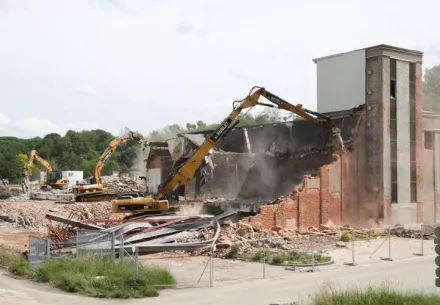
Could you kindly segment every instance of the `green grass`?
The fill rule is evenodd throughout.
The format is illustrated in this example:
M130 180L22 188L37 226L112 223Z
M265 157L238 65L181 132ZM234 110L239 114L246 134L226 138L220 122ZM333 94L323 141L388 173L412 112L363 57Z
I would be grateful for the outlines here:
M32 277L35 275L33 271L28 268L28 265L25 257L18 253L10 252L3 249L1 249L0 254L0 266L6 267L11 273L15 275L28 277Z
M170 288L176 284L174 277L166 270L158 268L140 266L136 275L136 265L131 261L123 261L102 257L74 259L76 258L68 258L54 259L42 265L36 272L36 280L43 282L49 282L61 289L68 292L76 292L81 294L95 297L118 298L125 298L134 297L134 298L158 296L158 289L165 288Z
M87 296L113 298L125 298L134 297L134 298L158 296L158 290L173 287L176 283L175 278L165 269L150 267L146 267L139 264L138 269L133 261L129 260L122 261L118 260L113 260L107 257L89 257L77 259L73 257L55 258L38 266L38 269L34 272L28 268L28 264L26 258L19 253L16 253L0 247L0 266L6 267L10 272L16 275L34 279L41 282L47 282L67 292L76 292Z
M312 297L312 304L315 305L388 305L427 305L440 304L440 296L431 294L419 293L405 293L405 294L396 292L388 288L375 288L371 287L363 290L357 289L344 291L326 290Z
M239 257L239 247L237 245L233 245L227 254L226 254L225 258L228 259L238 259Z
M383 237L386 236L386 233L380 232L367 232L365 233L355 233L355 240L371 239L379 237ZM343 232L341 235L340 240L346 242L350 241L352 240L352 236L351 232Z
M271 252L267 249L261 250L255 253L251 256L251 261L262 261L264 257L267 263L278 265L300 265L312 264L313 260L315 264L320 263L324 263L331 262L332 258L328 256L325 256L319 253L315 253L312 257L312 253L293 251Z

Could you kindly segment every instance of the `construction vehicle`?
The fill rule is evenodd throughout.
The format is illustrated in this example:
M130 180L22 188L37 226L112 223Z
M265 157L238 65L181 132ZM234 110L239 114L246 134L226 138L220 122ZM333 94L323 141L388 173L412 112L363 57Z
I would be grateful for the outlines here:
M30 152L27 161L24 166L22 170L22 191L26 193L29 191L29 170L34 160L38 161L44 168L46 172L46 176L44 181L40 188L44 190L49 190L53 188L60 189L64 189L68 187L69 181L67 177L62 177L62 173L59 171L52 171L52 167L50 163L41 157L35 149Z
M103 167L105 163L110 157L113 152L122 144L130 140L133 140L140 144L144 143L144 138L140 133L131 131L127 131L123 135L112 140L104 151L100 156L95 164L94 171L94 175L92 179L86 184L79 184L73 187L73 192L75 196L75 201L83 202L104 201L109 201L113 199L117 198L117 194L108 193L108 188L104 187L101 176L101 172Z
M273 94L261 87L253 87L248 95L244 100L233 102L233 110L229 115L211 135L205 140L203 144L196 149L189 158L177 165L174 171L153 196L120 196L116 199L112 200L112 209L114 213L137 213L136 215L147 213L158 213L170 211L178 207L179 195L182 195L182 189L193 177L195 173L204 160L205 156L239 123L238 117L243 109L250 109L256 105L260 105L282 109L289 111L305 119L322 126L325 137L325 144L331 139L336 150L341 151L345 151L344 143L340 134L340 130L333 122L331 118L319 113L303 108L302 105L293 105ZM270 104L258 102L261 95L274 104Z

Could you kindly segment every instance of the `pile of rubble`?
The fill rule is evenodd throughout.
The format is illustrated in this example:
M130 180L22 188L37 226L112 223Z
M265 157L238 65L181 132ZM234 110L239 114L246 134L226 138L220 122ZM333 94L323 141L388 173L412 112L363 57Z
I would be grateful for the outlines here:
M406 227L402 225L396 225L392 227L391 226L390 233L391 235L404 238L421 238L422 231L422 227L418 226L419 227L410 227L408 226ZM427 240L432 239L434 236L434 230L436 226L424 225L423 228L423 238Z
M66 204L57 204L53 202L43 201L27 201L23 202L15 202L12 204L9 202L4 202L0 203L0 219L7 222L14 223L33 230L42 231L47 230L47 226L51 223L46 218L46 214L55 214L60 216L77 220L104 219L120 219L124 214L112 214L111 205L107 202L94 202L92 205L84 203Z
M141 181L136 181L132 179L122 177L112 176L104 176L102 177L103 183L108 189L110 193L134 192L144 192L146 187L145 186Z
M237 246L241 254L253 253L265 248L276 250L287 250L306 251L319 250L324 251L335 247L336 243L340 240L340 234L341 230L331 226L326 226L322 225L319 229L312 227L305 229L288 229L280 227L275 227L270 230L263 230L258 226L240 220L238 223L224 222L221 229L219 237L216 242L217 252L214 254L218 257L224 257L230 250L231 246ZM189 240L187 238L175 242L193 242L206 240L212 236L213 232L213 228L208 227L201 230L198 235ZM208 252L205 250L200 250L192 253L196 255Z

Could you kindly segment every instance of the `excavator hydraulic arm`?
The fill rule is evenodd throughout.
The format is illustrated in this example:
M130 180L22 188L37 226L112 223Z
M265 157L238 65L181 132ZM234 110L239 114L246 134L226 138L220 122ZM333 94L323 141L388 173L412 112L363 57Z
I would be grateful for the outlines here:
M117 194L109 194L107 188L103 184L101 176L101 172L106 162L110 157L115 150L122 144L129 140L133 140L140 144L144 143L144 137L140 133L133 131L129 131L123 134L123 135L112 140L104 151L99 157L95 164L94 171L94 182L82 185L78 185L73 188L75 196L75 200L80 202L87 201L112 200L111 199L117 198ZM149 142L145 142L144 145L145 145Z
M103 167L105 163L116 149L119 146L129 140L135 140L138 144L142 144L144 140L143 136L139 133L134 131L129 131L121 136L114 139L110 142L108 146L100 156L95 164L94 173L95 184L102 184L101 173Z
M261 87L253 87L247 97L240 101L233 102L233 111L224 119L216 130L206 139L202 145L198 147L186 161L179 165L165 182L160 186L158 191L153 197L121 198L112 201L113 212L117 213L132 212L149 212L166 211L169 207L177 205L179 198L177 190L180 187L185 185L190 181L208 153L239 123L238 117L244 109L249 109L257 105L261 105L269 107L274 107L292 112L305 119L321 125L326 129L327 134L331 134L334 144L338 150L345 150L339 130L330 118L322 114L305 109L300 105L293 105L273 94ZM259 102L261 95L275 105ZM169 201L169 205L164 203Z

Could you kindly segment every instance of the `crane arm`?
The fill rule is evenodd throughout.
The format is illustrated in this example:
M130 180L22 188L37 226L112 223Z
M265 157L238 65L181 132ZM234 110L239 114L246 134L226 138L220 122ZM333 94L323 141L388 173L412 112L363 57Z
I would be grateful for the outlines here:
M316 112L305 109L300 105L293 105L273 94L261 87L253 87L247 97L240 101L233 102L233 110L229 115L211 135L206 139L202 145L198 147L186 161L179 166L176 170L164 183L160 188L154 197L157 200L166 199L177 200L176 193L177 188L188 183L192 178L195 173L210 150L216 146L239 122L237 118L243 109L251 108L257 105L261 105L269 107L273 107L286 110L296 114L308 120L318 124L323 123L327 127L334 127L331 118ZM275 105L258 102L261 96L263 96ZM339 134L339 140L342 141L342 139Z
M116 149L119 146L129 140L134 140L141 145L144 139L142 135L137 132L129 131L121 136L114 139L110 142L108 146L100 156L95 164L94 173L95 180L96 184L102 184L101 173L103 167L105 163Z

